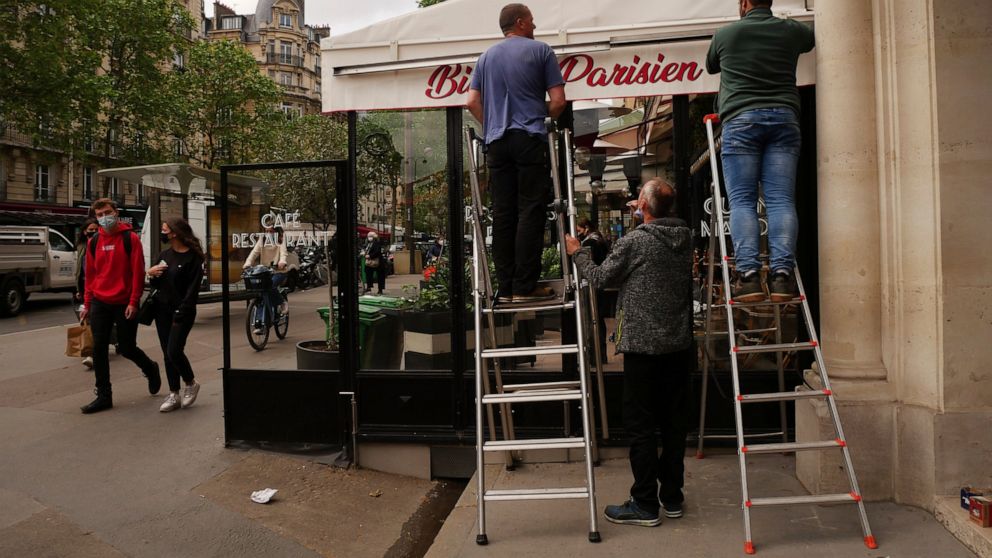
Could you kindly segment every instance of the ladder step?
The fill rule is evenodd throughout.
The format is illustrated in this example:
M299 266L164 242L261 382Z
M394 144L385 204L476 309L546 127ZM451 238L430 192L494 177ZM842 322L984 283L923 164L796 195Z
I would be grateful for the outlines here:
M831 494L775 497L753 498L745 503L745 507L784 505L805 504L844 503L855 503L861 500L860 496L852 492L844 494Z
M491 314L513 313L534 311L535 312L554 310L565 310L574 309L575 305L574 301L563 302L557 299L547 301L547 304L531 303L501 303L492 308L483 308L483 314Z
M837 439L836 440L807 442L777 443L746 445L741 448L742 453L751 454L758 454L788 452L834 448L844 447L846 444L843 440Z
M514 391L537 390L562 389L579 388L581 382L577 381L544 382L525 384L507 384L503 385L503 391L506 392Z
M574 488L555 488L533 489L509 489L489 490L484 493L484 501L531 500L572 499L589 498L589 492L587 488L583 487L578 487Z
M482 404L522 403L554 401L582 400L582 395L580 390L572 390L554 389L556 390L525 391L510 393L485 395L482 399Z
M774 327L767 328L749 329L739 330L735 330L735 334L742 334L765 333L773 332L778 329ZM711 336L718 335L727 335L729 332L725 330L721 331L711 331L710 334Z
M822 390L808 390L788 392L777 392L739 395L737 400L743 403L795 400L809 398L827 397L832 395L832 391L828 389Z
M520 440L511 440L489 441L484 443L483 447L484 451L503 451L556 449L585 448L585 440L580 437L572 437L570 438L538 439Z
M486 349L481 352L481 357L486 358L518 357L525 356L536 356L562 354L574 354L578 353L578 348L576 344L568 345L556 345L525 347L519 347L495 349Z
M802 350L813 350L817 345L817 341L805 341L807 342L775 344L736 346L731 349L732 352L739 353L759 353L782 352L788 352Z

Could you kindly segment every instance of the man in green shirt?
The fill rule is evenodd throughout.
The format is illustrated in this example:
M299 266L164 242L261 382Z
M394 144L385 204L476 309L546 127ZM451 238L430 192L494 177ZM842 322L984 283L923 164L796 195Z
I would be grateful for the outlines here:
M811 28L797 21L777 18L771 12L772 0L739 0L741 20L718 30L713 39L707 55L706 64L708 73L722 73L718 102L720 117L723 123L721 156L731 213L730 224L738 281L732 297L739 302L761 301L766 298L760 279L759 243L760 229L757 213L759 182L762 187L768 222L768 240L770 253L768 291L774 302L790 300L797 294L793 272L798 223L795 208L795 182L801 142L799 122L800 101L795 76L799 55L814 49L814 34Z

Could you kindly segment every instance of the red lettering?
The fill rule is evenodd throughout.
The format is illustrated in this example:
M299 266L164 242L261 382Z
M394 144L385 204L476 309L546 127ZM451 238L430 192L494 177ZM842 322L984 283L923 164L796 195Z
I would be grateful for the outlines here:
M697 81L702 74L702 71L694 61L689 63L682 63L677 76L678 81L684 81L686 77L686 73L688 72L688 81Z
M661 80L667 82L672 82L679 68L679 65L675 63L671 63L666 65L662 71Z
M560 66L565 83L570 83L578 81L586 77L593 67L593 60L591 56L582 54L568 56L561 61ZM575 69L579 66L580 62L583 64L578 74L573 76Z
M659 53L657 57L658 63L657 65L652 64L650 79L650 83L657 83L660 79L659 73L661 68L661 64L663 64L665 57L664 55Z
M587 79L587 84L591 87L599 86L604 87L608 85L609 83L606 72L603 68L597 67L591 70Z
M616 64L613 69L613 73L612 74L609 81L616 85L623 85L626 73L627 67Z
M649 76L650 64L646 63L642 65L635 78L635 82L638 84L646 84L649 80Z
M461 64L439 66L432 74L428 81L428 87L424 94L431 99L443 99L449 97L458 91L460 83L455 79L461 74Z

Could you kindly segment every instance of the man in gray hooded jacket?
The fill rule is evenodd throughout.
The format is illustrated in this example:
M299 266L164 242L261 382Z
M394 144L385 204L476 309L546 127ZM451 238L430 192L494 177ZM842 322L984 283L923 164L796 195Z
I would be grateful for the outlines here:
M692 340L692 286L691 233L683 220L667 217L675 199L674 189L661 178L653 178L643 185L636 206L643 214L643 223L617 242L601 265L594 265L589 248L581 248L577 239L567 237L566 251L573 256L580 273L596 288L620 287L617 319L617 350L624 354L624 381L623 410L624 426L631 443L629 458L634 479L629 500L623 504L607 506L604 514L612 523L653 526L661 524L660 511L670 518L682 517L685 448L687 429L688 379L696 364ZM655 427L660 427L662 451L659 458Z

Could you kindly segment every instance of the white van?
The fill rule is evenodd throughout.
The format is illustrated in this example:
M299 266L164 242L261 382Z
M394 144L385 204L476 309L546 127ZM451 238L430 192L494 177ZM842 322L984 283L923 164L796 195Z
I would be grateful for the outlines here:
M13 316L20 313L28 296L36 292L73 292L75 288L76 251L72 243L58 231L42 226L0 226L0 315Z

